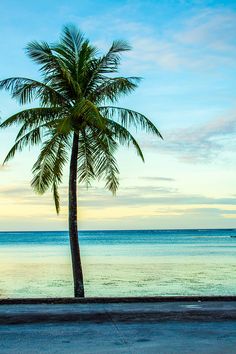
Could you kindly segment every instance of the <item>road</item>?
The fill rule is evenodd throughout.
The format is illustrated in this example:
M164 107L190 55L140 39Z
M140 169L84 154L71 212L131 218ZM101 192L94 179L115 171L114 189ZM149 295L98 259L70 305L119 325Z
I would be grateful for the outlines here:
M67 353L73 354L102 353L106 354L125 353L139 354L148 353L171 353L194 353L199 354L203 353L236 354L236 301L230 302L200 302L143 303L63 304L32 304L0 305L0 354L10 354Z

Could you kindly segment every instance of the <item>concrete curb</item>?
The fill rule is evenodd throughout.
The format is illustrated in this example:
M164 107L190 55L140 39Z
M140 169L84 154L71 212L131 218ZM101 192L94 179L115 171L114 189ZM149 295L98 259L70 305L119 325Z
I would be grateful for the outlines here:
M221 301L227 302L230 301L236 301L236 295L234 296L163 296L141 297L95 297L75 298L71 297L61 298L6 298L0 299L0 305L32 304L66 304L81 303L79 304L99 303L103 304L110 303L148 303L171 302L192 302Z
M76 299L72 298L46 299L15 299L1 300L0 311L0 324L18 324L44 322L42 323L88 321L96 323L105 322L148 322L171 321L223 321L227 320L236 321L236 297L184 297L142 298L96 298Z

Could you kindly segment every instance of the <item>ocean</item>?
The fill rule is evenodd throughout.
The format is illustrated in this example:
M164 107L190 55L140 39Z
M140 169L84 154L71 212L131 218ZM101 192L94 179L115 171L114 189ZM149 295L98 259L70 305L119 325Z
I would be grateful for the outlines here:
M86 296L125 296L182 295L236 295L236 229L218 229L204 230L177 230L81 231L79 235L84 275ZM68 232L48 232L0 232L0 298L15 297L50 297L73 296L73 287Z

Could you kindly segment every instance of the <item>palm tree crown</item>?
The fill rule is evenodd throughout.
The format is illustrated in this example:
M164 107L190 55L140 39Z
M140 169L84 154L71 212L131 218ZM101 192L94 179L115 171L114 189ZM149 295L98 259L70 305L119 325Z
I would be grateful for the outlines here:
M4 162L6 162L14 156L16 151L20 151L27 145L34 145L42 143L41 153L33 167L33 175L32 186L36 192L43 193L51 187L53 192L57 212L59 212L59 203L58 186L62 179L62 170L68 159L68 152L71 148L73 132L79 136L78 173L79 182L85 182L89 184L92 178L106 178L106 187L114 193L118 186L118 169L114 154L118 144L133 144L139 156L143 159L143 154L137 142L128 130L129 126L139 127L160 137L158 129L143 115L131 110L106 104L115 104L121 95L126 95L135 89L140 79L136 77L110 77L118 71L121 53L131 49L125 41L114 41L108 52L102 56L98 56L98 50L88 42L74 26L66 26L58 43L50 45L45 42L32 42L28 45L26 50L29 57L39 64L43 80L41 82L27 78L17 77L5 79L0 82L0 87L10 91L13 98L17 99L22 105L30 103L34 100L39 101L39 108L27 109L17 113L7 119L1 124L2 129L17 123L21 125L14 145L7 155Z

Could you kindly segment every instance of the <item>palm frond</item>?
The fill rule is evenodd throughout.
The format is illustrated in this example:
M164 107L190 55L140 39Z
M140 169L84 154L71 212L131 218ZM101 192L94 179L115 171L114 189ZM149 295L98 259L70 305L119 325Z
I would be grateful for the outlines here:
M94 169L96 176L100 179L105 179L106 182L105 187L114 194L115 194L118 188L119 184L119 180L118 178L119 172L115 156L115 152L117 148L117 144L115 140L110 136L101 132L96 132L96 129L94 132L94 142L95 140L94 153L95 156L94 161Z
M60 210L60 196L58 190L58 186L56 182L54 182L52 188L54 202L56 210L56 213L59 214Z
M97 103L108 101L115 103L122 96L126 95L130 93L136 89L140 80L140 78L136 77L117 77L115 78L104 78L101 84L96 88L93 91L90 95L89 98Z
M87 187L90 185L92 179L95 178L94 167L93 169L94 159L94 151L95 153L94 146L94 140L92 136L87 134L83 129L80 133L78 152L78 181L81 183L85 183Z
M75 68L80 66L79 62L87 63L88 60L95 55L97 51L96 47L92 46L89 41L85 39L83 34L77 29L77 27L72 24L64 26L62 32L61 37L59 42L53 45L52 46L53 51L58 54L64 59L68 66L68 68L74 70Z
M162 135L156 127L147 117L140 113L129 109L119 107L111 106L103 106L105 107L100 107L99 110L104 117L115 120L119 122L126 128L133 127L136 129L140 128L148 133L151 133L157 136L162 139L163 139Z
M31 182L32 186L36 193L43 194L52 186L53 193L56 210L59 213L59 202L58 185L62 182L63 170L64 165L68 162L67 147L67 137L56 133L52 136L44 143L39 156L33 167L32 171L34 176Z
M16 153L17 152L21 152L23 149L24 148L28 146L30 147L36 145L40 142L42 137L41 134L41 127L39 127L32 130L16 141L12 148L9 151L4 160L3 164L4 164L14 157Z
M51 73L52 72L56 72L60 71L60 66L59 57L53 54L52 47L47 42L41 41L42 42L35 41L31 41L26 47L26 52L29 57L35 62L40 65L40 71L45 74Z
M59 92L53 88L46 84L38 81L22 77L12 77L0 81L0 89L4 89L10 92L12 98L17 99L19 103L23 105L30 103L34 100L39 100L43 106L47 105L54 106L64 106L69 103L65 97Z
M66 50L70 52L68 53L75 53L77 57L81 50L82 46L84 42L84 35L79 31L75 25L71 24L69 25L64 26L60 40L60 43L64 49L68 49Z
M56 121L61 118L61 109L59 108L42 108L38 107L40 108L34 108L21 111L11 116L4 121L0 124L0 128L6 128L13 125L18 124L22 124L22 128L21 128L19 133L18 134L17 139L22 136L25 131L33 128L43 124L44 123L49 123L52 121Z
M88 64L87 81L85 86L84 95L89 95L98 85L102 83L104 78L104 74L114 73L118 71L118 67L120 63L120 56L122 52L129 51L131 48L129 44L125 41L121 40L118 40L113 42L111 47L105 55L99 58L93 58ZM95 49L93 54L96 54L96 47Z
M114 121L110 120L108 120L108 129L112 132L112 136L116 139L118 140L119 144L123 145L127 145L129 148L129 146L131 143L134 147L137 153L137 154L142 160L144 163L144 157L141 149L137 141L136 140L128 130L118 123Z
M106 54L94 62L94 72L97 74L105 74L117 72L119 64L120 64L120 57L121 53L127 51L131 50L131 47L126 41L122 40L115 40L117 41L113 41L112 45Z
M87 99L83 99L78 102L71 110L71 114L73 126L75 130L79 130L82 126L83 129L86 125L90 126L93 126L102 129L104 129L106 125L106 121L100 113L98 108L94 103Z
M69 100L77 98L80 93L79 83L74 81L72 76L66 65L65 60L55 53L54 54L53 45L49 46L45 41L40 43L35 41L30 43L29 43L26 49L28 55L41 66L40 70L44 76L44 80L46 84L52 87Z

